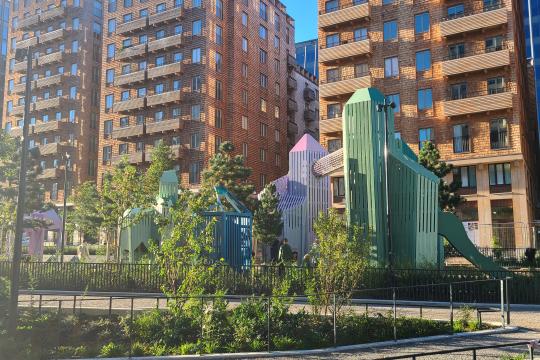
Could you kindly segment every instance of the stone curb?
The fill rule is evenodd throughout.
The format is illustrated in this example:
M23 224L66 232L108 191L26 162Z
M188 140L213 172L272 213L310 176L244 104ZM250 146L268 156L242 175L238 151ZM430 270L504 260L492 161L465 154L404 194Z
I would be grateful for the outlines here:
M213 359L239 359L262 358L271 358L287 356L302 356L317 355L341 352L380 348L391 346L438 341L439 340L446 340L456 338L472 337L484 335L492 335L516 332L521 328L506 326L508 327L495 329L478 331L470 333L461 333L450 335L443 335L397 340L399 341L387 341L363 344L341 346L329 348L307 350L264 352L236 353L228 353L201 355L185 355L138 357L106 358L102 360L186 360L195 359L200 360ZM90 359L81 359L84 360L92 360Z

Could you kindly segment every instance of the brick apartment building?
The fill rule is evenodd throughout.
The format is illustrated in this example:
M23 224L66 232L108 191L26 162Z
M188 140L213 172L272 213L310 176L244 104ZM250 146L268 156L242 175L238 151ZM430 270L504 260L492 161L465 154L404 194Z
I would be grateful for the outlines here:
M40 151L40 163L43 170L40 176L46 191L45 200L60 203L63 198L63 188L65 153L70 155L69 183L75 185L85 181L95 179L97 168L97 135L99 112L99 87L101 52L102 9L99 1L76 0L48 1L39 2L20 0L11 1L9 45L7 60L3 122L2 126L14 136L21 136L24 111L25 81L27 75L32 77L31 92L29 143L31 147L37 146ZM15 58L16 49L23 49L31 46L31 74L26 74L28 59Z
M104 34L101 82L101 108L98 180L126 155L130 163L145 167L151 159L152 148L161 140L172 146L182 184L187 187L198 187L200 174L222 141L232 141L238 153L243 154L254 171L251 179L258 189L287 172L288 113L296 111L295 103L288 101L288 63L294 52L294 22L278 0L251 0L233 1L211 0L110 0L104 10Z
M462 220L484 224L507 223L531 223L534 219L534 180L535 121L528 111L528 100L523 42L521 1L503 0L464 1L370 0L318 0L319 11L321 139L331 151L341 148L341 116L343 105L357 88L376 87L396 103L395 118L397 134L417 153L425 140L435 142L444 160L455 166L454 177L462 181L460 192L467 200L458 211ZM342 170L333 175L334 205L342 208L345 190ZM512 243L501 244L510 247L529 247L517 231ZM486 238L478 245L491 246L492 238Z

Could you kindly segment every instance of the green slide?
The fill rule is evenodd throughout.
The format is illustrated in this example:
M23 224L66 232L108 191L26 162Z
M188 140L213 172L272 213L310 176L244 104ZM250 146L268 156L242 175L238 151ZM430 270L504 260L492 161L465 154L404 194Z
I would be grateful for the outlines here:
M453 214L445 212L439 212L438 219L438 233L449 241L454 248L458 251L469 261L481 271L493 273L498 272L506 272L506 269L498 265L490 259L481 254L476 247L470 240L460 220Z

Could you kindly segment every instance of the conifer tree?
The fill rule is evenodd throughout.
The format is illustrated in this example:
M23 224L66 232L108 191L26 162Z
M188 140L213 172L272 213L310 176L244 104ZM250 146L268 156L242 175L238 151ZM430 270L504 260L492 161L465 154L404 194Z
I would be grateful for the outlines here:
M272 244L281 234L283 229L282 212L278 209L279 201L279 195L277 194L275 184L269 183L261 193L260 200L257 209L254 214L253 232L253 236L257 243L268 246Z
M159 191L159 181L164 171L171 170L174 164L173 164L171 148L161 140L158 145L152 150L151 159L151 163L143 177L143 201L145 206L152 206Z

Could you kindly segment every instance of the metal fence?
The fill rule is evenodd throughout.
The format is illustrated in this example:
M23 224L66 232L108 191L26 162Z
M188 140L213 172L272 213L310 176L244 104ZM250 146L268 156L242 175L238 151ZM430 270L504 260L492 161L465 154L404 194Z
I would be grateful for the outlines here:
M85 291L153 293L161 292L164 281L155 265L145 264L89 263L65 263L30 262L21 264L21 289ZM490 278L512 278L512 284L510 288L510 302L522 304L540 304L540 271L520 271L486 274L474 269L462 268L450 268L443 270L397 269L367 268L360 276L359 282L364 289L410 286L410 290L398 294L400 300L427 299L437 301L446 298L446 294L428 286L434 284L484 280ZM305 294L308 282L312 275L310 268L295 266L279 266L254 265L242 272L227 266L217 266L214 275L215 281L222 289L226 289L229 294L245 295L258 294L271 294L273 289L285 280L290 281L292 293ZM454 295L457 301L493 302L493 295L497 290L488 286L471 283L465 287L457 289ZM0 277L9 277L11 262L0 262ZM207 292L211 293L216 290L209 287ZM178 274L180 280L183 274Z

